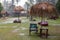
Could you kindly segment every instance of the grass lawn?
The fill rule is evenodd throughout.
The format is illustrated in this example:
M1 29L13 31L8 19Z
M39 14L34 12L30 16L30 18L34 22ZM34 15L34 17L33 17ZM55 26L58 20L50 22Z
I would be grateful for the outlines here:
M33 33L31 34L33 35L29 36L29 22L31 21L29 21L22 23L12 23L4 24L0 24L0 40L60 40L60 26L58 25L52 25L55 24L60 24L60 19L56 19L58 20L48 20L49 25L48 30L49 28L49 33L50 37L46 39L44 38L40 38L37 34ZM38 27L40 28L39 24ZM24 18L23 20L25 20ZM39 19L38 18L38 20L39 20ZM3 21L3 20L2 19L2 21ZM39 29L38 28L38 30L39 30ZM39 32L38 31L38 33L39 33Z

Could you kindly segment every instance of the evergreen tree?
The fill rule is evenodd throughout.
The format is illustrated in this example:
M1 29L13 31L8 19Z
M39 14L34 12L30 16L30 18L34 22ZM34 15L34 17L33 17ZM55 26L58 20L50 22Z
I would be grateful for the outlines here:
M58 0L56 6L56 7L58 10L59 12L60 10L60 0Z
M3 10L2 4L0 2L0 17L2 17L1 11Z
M3 8L1 2L0 5L0 12L1 12Z

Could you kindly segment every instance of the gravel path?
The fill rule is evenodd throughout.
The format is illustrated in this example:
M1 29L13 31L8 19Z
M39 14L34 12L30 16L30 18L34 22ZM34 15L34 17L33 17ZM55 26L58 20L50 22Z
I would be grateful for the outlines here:
M4 24L13 23L14 20L17 20L17 18L9 18L3 22L0 22L0 24ZM25 20L22 18L20 18L21 22L24 23L28 21L28 19L25 19Z

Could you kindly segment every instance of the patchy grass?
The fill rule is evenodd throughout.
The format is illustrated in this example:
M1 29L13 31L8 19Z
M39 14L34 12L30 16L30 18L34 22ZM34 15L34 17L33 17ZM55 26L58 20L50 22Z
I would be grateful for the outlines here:
M29 22L24 22L26 23L14 23L4 24L0 24L0 40L60 40L60 26L54 25L56 26L52 25L49 25L48 30L49 28L49 35L52 36L58 36L56 37L50 37L46 39L44 38L40 38L37 34L33 33L32 33L30 37L29 35ZM59 22L60 19L56 19L58 20L52 20L52 23L51 20L48 20L49 24L55 24L54 22L56 22L56 24L59 24L60 24L60 20ZM39 31L40 27L39 25L38 25L39 30L38 28ZM25 20L24 18L23 20ZM39 20L39 19L38 18L38 20ZM24 28L26 29L23 29ZM39 32L38 31L38 33L39 33Z

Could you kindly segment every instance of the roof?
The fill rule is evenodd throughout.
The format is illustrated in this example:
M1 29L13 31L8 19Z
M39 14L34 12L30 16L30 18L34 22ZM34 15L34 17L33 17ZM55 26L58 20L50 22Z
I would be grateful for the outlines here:
M24 11L24 8L20 6L15 6L14 9L14 11Z
M51 14L49 15L55 14L53 15L57 14L57 13L56 9L54 5L47 2L42 2L37 4L36 4L31 7L30 11L30 15L35 16L42 16L44 14L48 14L46 15Z

